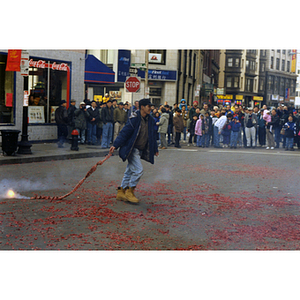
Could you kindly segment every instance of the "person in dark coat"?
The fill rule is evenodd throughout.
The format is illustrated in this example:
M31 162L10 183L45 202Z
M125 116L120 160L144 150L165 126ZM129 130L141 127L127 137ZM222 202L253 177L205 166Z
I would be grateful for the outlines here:
M59 148L63 148L64 146L64 144L68 134L68 127L67 129L68 121L68 114L66 108L66 100L61 100L60 105L55 111L55 119L57 126L58 146Z
M276 110L274 108L271 113L271 122L267 122L269 123L267 124L268 128L271 126L273 127L272 131L274 131L275 135L274 139L275 141L275 148L279 148L280 138L280 133L281 127L279 123L280 123L280 119L278 115Z
M71 139L71 134L74 129L75 129L74 114L75 110L77 109L76 106L76 101L72 99L70 102L70 105L68 109L67 108L68 118L68 135L67 139Z
M87 130L87 143L89 144L96 145L97 141L97 124L99 120L100 116L99 117L99 112L96 101L92 101L91 105L87 110L88 115Z
M154 164L154 156L158 156L158 148L154 126L155 126L155 120L150 115L152 105L149 99L141 99L139 102L139 110L133 112L126 124L117 137L110 149L110 153L113 153L115 149L120 148L119 155L123 161L128 160L128 164L124 174L122 182L120 187L118 187L117 200L128 201L134 203L138 203L139 201L134 194L134 190L143 174L143 167L141 161L143 159L152 164Z
M114 113L111 100L108 100L105 107L102 108L101 113L101 117L103 124L102 137L101 148L109 148L109 146L113 136L113 127L114 117Z
M85 102L81 102L79 108L75 110L74 114L74 118L75 128L78 132L79 134L79 139L82 145L83 144L85 143L87 124L87 120L89 117L89 115L88 115Z

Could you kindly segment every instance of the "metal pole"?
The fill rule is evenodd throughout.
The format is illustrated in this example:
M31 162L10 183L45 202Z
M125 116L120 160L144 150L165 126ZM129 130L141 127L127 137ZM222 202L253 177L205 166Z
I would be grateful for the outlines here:
M49 114L50 110L49 112L50 106L49 107L50 103L50 68L48 68L48 73L47 88L47 107L46 105L47 113L47 118L46 122L49 123L50 123L49 116ZM50 66L50 61L48 61L48 65Z
M17 153L20 154L32 154L31 149L30 149L32 145L28 140L28 106L24 106L24 104L22 100L23 106L23 111L22 130L21 140L18 144L19 147ZM23 75L23 91L26 90L28 90L28 76L24 77Z
M149 54L149 50L146 50L145 53L145 62L146 66L145 77L145 81L144 94L145 98L149 98L148 85L148 62Z

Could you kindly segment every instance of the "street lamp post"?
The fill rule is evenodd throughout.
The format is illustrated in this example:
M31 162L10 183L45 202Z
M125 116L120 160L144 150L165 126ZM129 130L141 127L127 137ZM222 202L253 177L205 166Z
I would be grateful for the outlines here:
M25 106L23 102L23 114L22 131L21 140L18 145L19 147L17 153L20 154L32 154L31 149L32 144L29 143L28 138L28 106ZM23 76L24 84L24 89L22 90L28 90L28 77Z
M148 68L149 54L149 50L146 50L145 53L145 62L146 66L145 75L145 81L144 94L145 98L149 98L149 94L148 79Z

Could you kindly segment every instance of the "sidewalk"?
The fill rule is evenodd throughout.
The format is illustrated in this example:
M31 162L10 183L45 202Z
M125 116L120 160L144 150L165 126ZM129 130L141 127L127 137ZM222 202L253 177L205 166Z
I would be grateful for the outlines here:
M109 149L101 149L100 145L79 145L79 150L77 151L71 150L71 144L65 143L63 148L58 148L57 143L33 143L31 149L32 154L21 154L15 153L15 155L8 156L2 152L2 148L0 148L0 165L11 164L17 164L35 162L48 161L55 160L74 159L78 158L99 157L104 157L109 151Z

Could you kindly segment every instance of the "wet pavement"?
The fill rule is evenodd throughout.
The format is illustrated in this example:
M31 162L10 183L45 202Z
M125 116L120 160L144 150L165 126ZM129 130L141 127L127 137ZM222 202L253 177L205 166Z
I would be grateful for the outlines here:
M126 166L116 154L96 170L76 192L64 200L56 201L23 199L35 195L60 196L70 191L77 183L101 157L84 158L5 165L0 180L2 189L10 187L23 196L19 199L0 199L0 250L18 249L35 250L300 250L300 202L298 185L299 171L296 167L300 152L286 152L281 149L271 152L264 149L232 149L196 148L186 146L180 149L171 148L161 151L154 165L143 162L145 171L135 194L141 200L137 206L115 200L116 191ZM104 156L108 151L86 145L86 151L96 148L97 156Z

